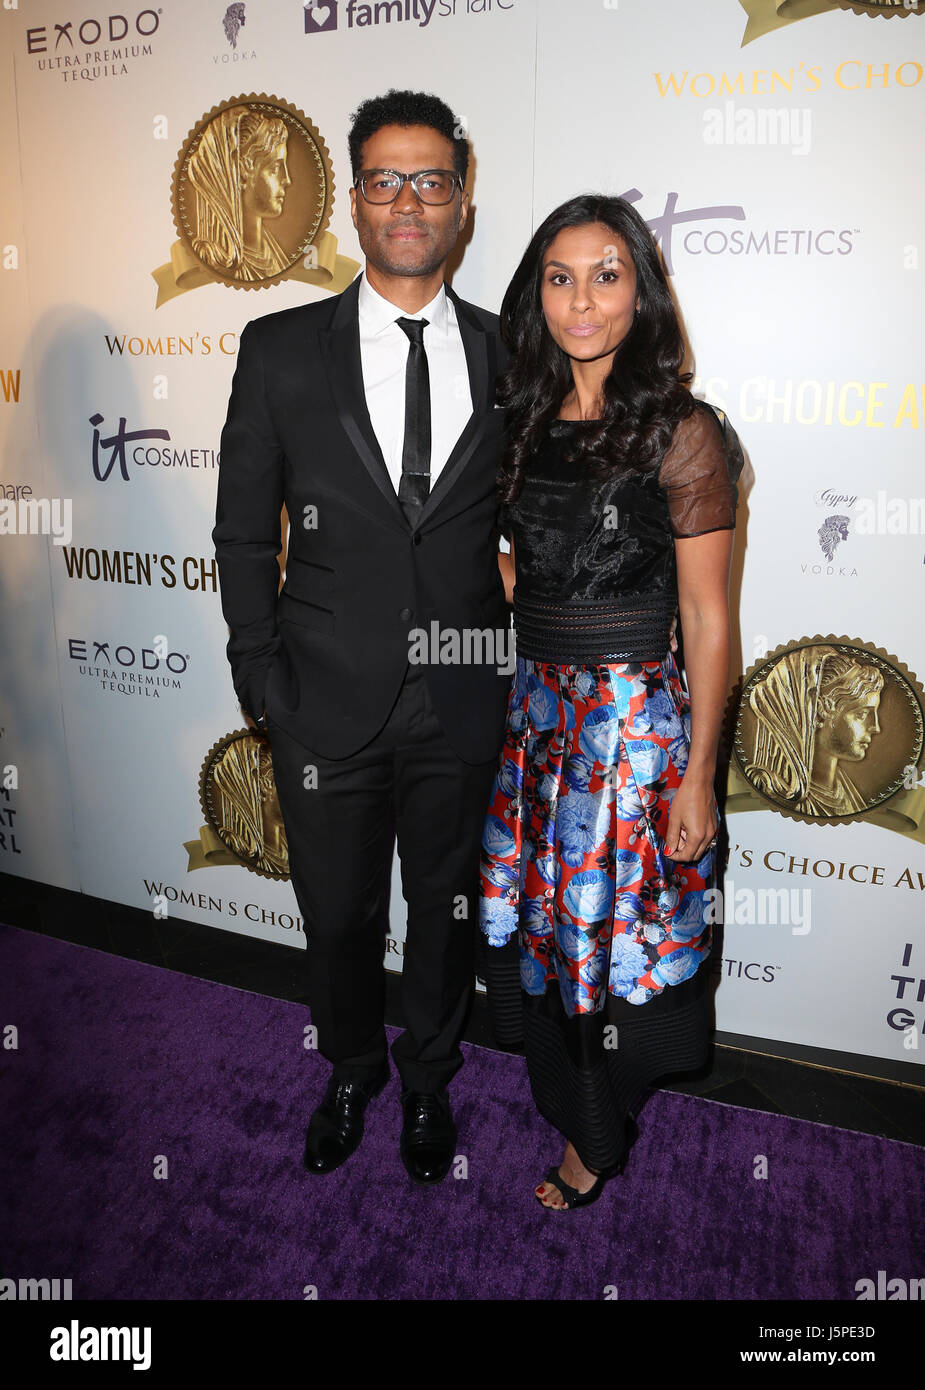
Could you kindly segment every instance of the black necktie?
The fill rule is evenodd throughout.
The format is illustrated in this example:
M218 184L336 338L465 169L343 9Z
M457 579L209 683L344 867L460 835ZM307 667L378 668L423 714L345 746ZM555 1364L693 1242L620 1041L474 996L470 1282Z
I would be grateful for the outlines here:
M396 321L409 339L405 384L405 422L402 461L402 472L398 497L410 525L416 526L430 489L431 422L429 373L426 353L423 342L423 332L428 320L419 319L415 320L399 317Z

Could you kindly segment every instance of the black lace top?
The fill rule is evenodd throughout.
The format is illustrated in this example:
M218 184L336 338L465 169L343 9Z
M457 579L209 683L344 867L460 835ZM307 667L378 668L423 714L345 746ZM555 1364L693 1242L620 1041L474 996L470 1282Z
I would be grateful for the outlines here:
M582 422L553 420L542 447L531 461L518 499L501 510L502 530L514 540L515 558L514 622L519 656L561 664L624 661L662 660L669 649L670 628L678 603L674 540L734 527L738 479L744 463L737 435L722 413L698 400L696 411L678 425L670 446L659 465L645 471L622 466L605 479L593 475L587 462L567 463L565 446Z

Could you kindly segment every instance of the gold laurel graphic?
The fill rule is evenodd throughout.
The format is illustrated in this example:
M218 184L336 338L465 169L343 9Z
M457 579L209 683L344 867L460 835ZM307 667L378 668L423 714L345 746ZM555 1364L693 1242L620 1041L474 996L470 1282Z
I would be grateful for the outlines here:
M898 16L904 17L917 12L905 8L901 0L738 0L748 17L748 21L741 47L777 29L832 10L848 10L859 15L890 18Z
M151 273L158 287L156 307L185 292L216 281L236 289L263 289L290 278L338 293L350 284L360 263L337 254L337 240L327 229L334 200L334 176L328 148L314 124L296 107L275 96L253 93L232 98L211 108L187 134L174 165L171 194L173 218L180 239L170 248L170 261Z
M867 819L925 843L925 789L913 785L925 760L925 693L919 681L898 658L855 637L815 635L780 646L748 668L731 702L733 717L733 761L729 768L727 811L767 809L809 824L840 824Z
M240 865L263 877L281 880L289 878L288 846L275 785L269 741L265 735L250 729L242 729L228 734L214 744L205 757L200 774L200 801L206 824L200 828L199 839L184 843L189 856L188 870L225 865Z

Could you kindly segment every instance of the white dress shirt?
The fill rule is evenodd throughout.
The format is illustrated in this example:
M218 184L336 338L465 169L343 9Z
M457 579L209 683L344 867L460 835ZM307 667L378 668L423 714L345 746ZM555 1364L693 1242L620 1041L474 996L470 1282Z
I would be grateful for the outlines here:
M360 281L358 303L361 361L367 409L397 496L401 479L405 410L405 375L410 342L396 321L400 317L428 320L422 336L428 363L431 406L431 489L473 412L467 364L455 309L442 284L436 296L416 314L407 313L372 289L364 272Z

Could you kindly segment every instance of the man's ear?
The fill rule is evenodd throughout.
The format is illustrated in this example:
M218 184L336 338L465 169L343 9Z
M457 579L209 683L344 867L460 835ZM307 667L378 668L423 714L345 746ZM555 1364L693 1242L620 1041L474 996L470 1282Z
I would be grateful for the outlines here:
M357 192L356 187L351 187L349 191L351 215L351 219L356 230L357 227L356 206Z
M458 228L461 231L466 224L470 207L470 197L468 192L464 191L461 198Z

